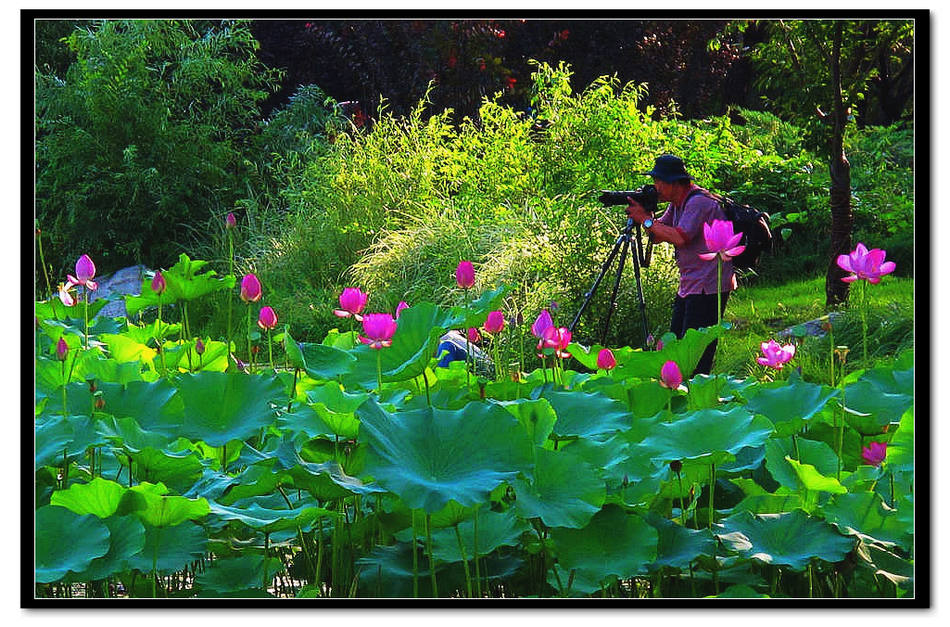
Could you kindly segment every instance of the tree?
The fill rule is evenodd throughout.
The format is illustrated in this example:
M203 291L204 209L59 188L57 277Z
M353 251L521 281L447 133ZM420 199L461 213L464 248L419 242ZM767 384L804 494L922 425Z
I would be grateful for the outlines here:
M183 233L207 221L214 211L223 214L243 192L250 140L260 120L259 106L280 75L262 66L255 53L257 46L246 23L160 20L110 20L77 24L63 40L72 62L36 58L36 211L43 233L52 237L48 252L55 257L54 274L61 274L83 252L93 257L105 273L133 262L159 267L177 258ZM45 32L55 32L53 25L46 25Z
M836 265L837 256L851 251L852 225L850 165L843 147L847 125L863 112L880 110L905 116L912 113L914 24L911 20L895 21L779 21L765 23L768 38L752 50L752 58L758 72L756 83L763 92L767 105L778 113L790 116L806 130L807 138L813 146L823 146L828 159L830 178L829 203L831 215L829 257L826 279L826 305L832 307L847 301L850 285L840 280L846 273Z

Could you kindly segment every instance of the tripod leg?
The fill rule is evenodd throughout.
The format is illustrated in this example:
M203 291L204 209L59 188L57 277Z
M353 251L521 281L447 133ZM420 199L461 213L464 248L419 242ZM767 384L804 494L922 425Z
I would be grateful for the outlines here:
M641 325L643 337L643 348L646 349L646 339L648 335L648 330L646 316L646 306L642 286L640 257L638 248L640 241L639 234L639 226L637 230L636 240L630 239L630 250L634 265L637 296L641 317Z
M589 304L617 254L623 248L626 255L626 236L622 233L616 241L611 251L603 264L599 274L586 294L583 303L570 324L569 323L568 329L573 332L582 314Z
M628 236L623 236L625 240L623 244L623 249L621 253L619 264L617 270L608 309L605 318L602 334L601 344L605 345L611 318L617 307L617 296L624 266L628 250L627 242L629 242Z

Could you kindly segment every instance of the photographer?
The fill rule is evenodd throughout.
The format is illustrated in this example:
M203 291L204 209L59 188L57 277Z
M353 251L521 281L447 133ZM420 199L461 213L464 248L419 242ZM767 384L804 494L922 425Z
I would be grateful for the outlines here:
M645 228L653 242L669 242L675 246L675 257L680 275L679 288L672 307L671 330L678 338L682 338L688 329L714 326L718 323L717 304L717 263L701 260L698 254L707 252L702 225L727 218L718 201L710 197L707 191L691 182L694 178L687 174L683 161L674 155L667 154L656 158L653 169L643 174L653 177L658 201L670 203L663 215L655 221L649 212L633 198L628 197L627 215ZM722 314L725 310L729 294L737 285L731 260L722 265ZM716 340L706 349L693 374L709 374L717 344Z

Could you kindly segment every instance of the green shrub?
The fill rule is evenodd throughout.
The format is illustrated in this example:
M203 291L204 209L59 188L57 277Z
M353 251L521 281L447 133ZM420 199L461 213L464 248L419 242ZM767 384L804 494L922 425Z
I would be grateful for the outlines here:
M245 193L247 140L259 117L258 105L279 74L262 66L254 55L257 45L245 23L159 20L100 21L87 28L76 28L64 39L75 59L64 76L36 73L36 207L40 226L52 240L46 250L57 276L81 253L90 253L105 273L134 262L156 267L176 258L186 242L181 242L181 227L202 225L214 212L221 214Z

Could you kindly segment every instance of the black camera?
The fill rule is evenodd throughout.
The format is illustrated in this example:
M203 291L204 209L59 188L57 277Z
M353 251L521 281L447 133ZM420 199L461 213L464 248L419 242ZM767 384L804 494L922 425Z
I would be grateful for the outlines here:
M657 191L654 185L645 185L635 190L629 191L617 191L601 190L601 194L597 199L605 206L628 205L628 197L632 198L642 205L647 212L656 212L658 199Z

